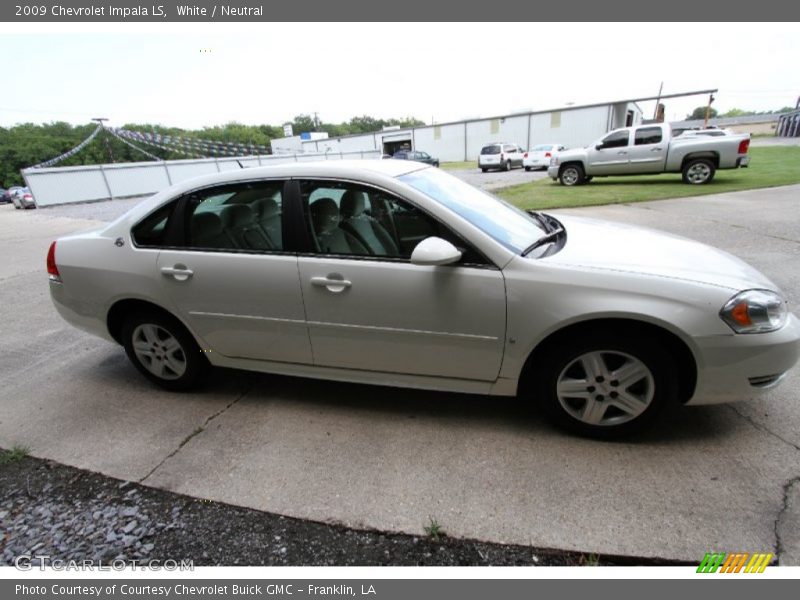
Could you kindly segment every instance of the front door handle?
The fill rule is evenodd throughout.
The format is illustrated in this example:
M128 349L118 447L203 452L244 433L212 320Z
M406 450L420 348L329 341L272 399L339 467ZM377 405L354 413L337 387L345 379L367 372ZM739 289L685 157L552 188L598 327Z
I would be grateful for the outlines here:
M627 151L618 151L618 155L623 155L627 154Z
M656 147L651 149L651 152L658 152L662 151L662 148L658 147Z
M193 276L193 271L189 269L183 265L176 265L173 267L163 267L160 269L162 274L165 276L172 276L175 280L180 281L185 281Z
M324 287L332 292L339 293L352 286L351 281L345 279L340 276L330 276L326 277L318 276L310 279L312 285L319 287Z

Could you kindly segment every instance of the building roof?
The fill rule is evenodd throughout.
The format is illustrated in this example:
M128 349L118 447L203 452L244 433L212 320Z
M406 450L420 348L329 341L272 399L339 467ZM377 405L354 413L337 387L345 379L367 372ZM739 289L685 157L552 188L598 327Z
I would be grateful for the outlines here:
M724 127L745 124L767 123L776 122L784 113L769 113L771 114L751 115L732 117L720 117L710 118L707 124L718 127ZM687 128L703 127L704 123L704 119L695 119L693 120L675 121L671 122L672 127Z

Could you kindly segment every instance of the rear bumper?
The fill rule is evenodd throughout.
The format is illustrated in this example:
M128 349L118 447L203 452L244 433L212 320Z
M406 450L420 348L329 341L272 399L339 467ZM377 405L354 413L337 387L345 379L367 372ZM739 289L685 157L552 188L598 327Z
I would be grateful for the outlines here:
M741 168L739 167L745 168L749 165L750 157L748 156L745 156L737 158L736 165L737 168Z
M778 331L761 334L735 334L694 338L698 351L698 379L695 393L687 404L691 405L712 404L748 399L762 395L780 384L785 375L797 362L800 357L800 322L795 316L790 314L787 324Z
M69 294L63 283L50 281L49 286L52 301L57 311L63 319L76 328L110 341L117 343L110 334L104 317L106 313L103 307L98 304L81 301Z

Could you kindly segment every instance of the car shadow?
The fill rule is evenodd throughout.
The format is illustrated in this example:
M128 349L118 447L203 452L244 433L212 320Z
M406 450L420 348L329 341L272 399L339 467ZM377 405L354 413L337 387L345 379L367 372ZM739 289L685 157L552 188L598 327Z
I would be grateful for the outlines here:
M275 397L325 409L355 411L381 415L388 419L418 419L433 422L444 427L453 422L505 428L510 432L549 436L576 436L554 426L533 400L527 403L515 397L508 397L433 391L322 380L217 368L208 374L205 384L196 394L230 392L232 380L236 382L236 388L246 387L244 397L266 402ZM608 444L674 445L679 442L700 441L706 443L725 439L734 434L737 427L723 407L692 407L676 406L665 408L656 422L643 431L620 440L601 440Z

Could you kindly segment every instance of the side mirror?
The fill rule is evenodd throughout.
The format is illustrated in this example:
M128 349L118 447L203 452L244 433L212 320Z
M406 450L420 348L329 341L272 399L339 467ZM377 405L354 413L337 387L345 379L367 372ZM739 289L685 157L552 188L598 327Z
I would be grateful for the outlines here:
M412 253L410 259L411 263L417 265L431 266L452 264L461 259L462 253L451 243L439 237L429 237L417 244Z
M595 149L598 150L600 150L604 148L603 144L601 143L599 143L595 145Z

